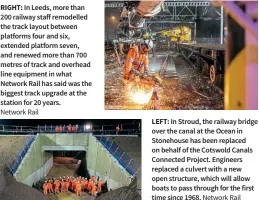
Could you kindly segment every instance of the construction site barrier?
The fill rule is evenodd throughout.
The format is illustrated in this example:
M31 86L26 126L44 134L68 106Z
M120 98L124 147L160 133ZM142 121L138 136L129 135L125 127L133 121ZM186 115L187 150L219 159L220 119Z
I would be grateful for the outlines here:
M96 136L97 140L101 142L104 147L110 152L127 172L133 176L134 176L140 171L141 167L138 166L134 160L123 151L119 148L119 147L110 137L102 136Z
M32 143L35 141L36 136L33 136L29 137L25 140L23 148L18 152L14 158L14 159L10 166L9 167L12 174L14 174L16 172L22 161L25 156L30 148Z

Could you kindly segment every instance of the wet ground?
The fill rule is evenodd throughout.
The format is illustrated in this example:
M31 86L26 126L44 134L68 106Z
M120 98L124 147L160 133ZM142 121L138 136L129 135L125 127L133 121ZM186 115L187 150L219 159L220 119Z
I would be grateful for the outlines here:
M224 93L219 87L212 84L208 77L203 76L198 70L185 61L183 57L176 52L172 52L167 66L172 66L176 69L177 77L164 78L161 86L159 92L160 110L218 110L224 109ZM119 67L116 61L113 51L107 51L105 55L105 109L117 110L115 109L136 110L143 109L143 104L136 103L130 99L125 88L122 76L122 67ZM163 62L158 58L155 63L150 62L150 71L158 71L161 67Z

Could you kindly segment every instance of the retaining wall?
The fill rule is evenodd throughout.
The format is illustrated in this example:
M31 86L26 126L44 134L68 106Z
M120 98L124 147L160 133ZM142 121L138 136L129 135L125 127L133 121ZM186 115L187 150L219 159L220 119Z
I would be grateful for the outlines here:
M85 162L89 175L101 178L104 182L107 181L109 189L115 189L119 188L123 186L127 186L131 181L131 176L119 163L101 143L91 134L41 134L36 137L35 141L27 153L18 169L14 175L17 181L21 182L27 185L31 186L39 180L45 177L53 165L53 155L49 151L87 151Z
M107 181L109 189L113 189L113 190L124 186L128 186L130 184L131 180L131 176L119 163L110 153L94 136L90 135L89 138L89 143L87 155L87 168L90 175L101 178L104 182Z

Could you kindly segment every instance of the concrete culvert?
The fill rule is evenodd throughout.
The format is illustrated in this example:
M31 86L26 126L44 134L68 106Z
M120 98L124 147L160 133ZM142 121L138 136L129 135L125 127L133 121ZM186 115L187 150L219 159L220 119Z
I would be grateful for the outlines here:
M40 192L33 188L21 183L17 182L15 179L5 167L1 167L0 172L0 199L3 200L34 200L38 199L43 200L48 200L48 198Z

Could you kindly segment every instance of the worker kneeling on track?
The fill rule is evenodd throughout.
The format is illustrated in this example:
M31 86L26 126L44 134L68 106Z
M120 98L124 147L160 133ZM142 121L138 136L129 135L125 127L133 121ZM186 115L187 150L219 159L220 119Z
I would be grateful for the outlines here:
M133 75L139 75L149 71L148 64L148 51L153 48L153 41L149 39L145 39L142 44L138 45L133 45L129 50L125 61L123 75L124 79L127 80L131 79Z
M150 109L158 109L159 106L154 104L158 104L158 94L157 96L158 87L162 82L158 72L154 74L149 74L149 68L148 53L153 47L153 41L149 39L145 39L140 45L134 45L129 49L127 57L124 66L123 76L125 85L125 91L132 100L138 103L150 105ZM149 101L149 95L151 99ZM137 100L141 97L141 100Z

